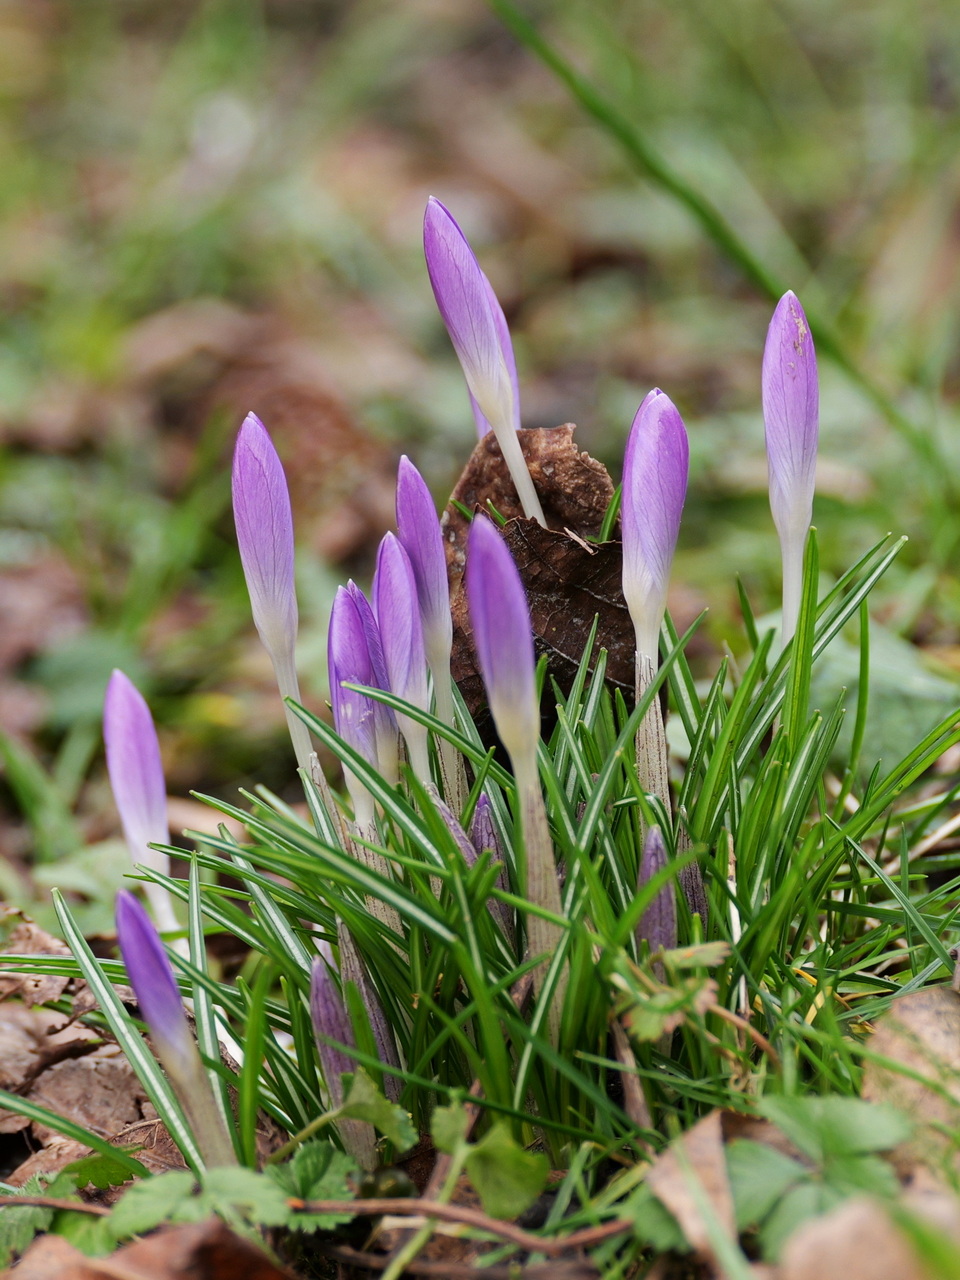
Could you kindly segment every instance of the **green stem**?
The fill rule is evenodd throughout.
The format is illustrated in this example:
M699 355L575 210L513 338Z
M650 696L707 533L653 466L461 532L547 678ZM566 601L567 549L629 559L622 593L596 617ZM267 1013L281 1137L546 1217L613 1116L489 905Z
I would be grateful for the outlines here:
M436 1229L437 1219L428 1219L396 1254L388 1267L382 1274L381 1280L399 1280L406 1268L430 1239ZM436 1202L448 1203L452 1197L464 1165L470 1147L464 1142L451 1158L451 1164L442 1188L436 1198Z

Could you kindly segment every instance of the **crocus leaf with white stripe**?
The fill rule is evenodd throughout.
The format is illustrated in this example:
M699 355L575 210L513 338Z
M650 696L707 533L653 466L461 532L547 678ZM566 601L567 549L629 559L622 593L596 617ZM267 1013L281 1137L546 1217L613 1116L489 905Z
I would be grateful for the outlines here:
M169 875L169 856L150 848L151 843L169 845L166 787L157 735L152 716L145 699L125 674L115 668L108 683L104 706L103 728L109 779L132 860ZM168 893L159 885L147 884L146 893L158 927L165 932L177 930L179 926Z
M819 424L819 393L816 357L812 337L803 308L793 292L787 292L777 305L770 323L763 356L761 383L771 510L780 540L783 566L783 640L788 641L795 630L800 601L804 548L812 517Z
M424 249L427 267L436 301L464 373L481 436L491 429L498 440L526 516L546 523L515 433L520 425L519 401L515 360L504 315L493 290L457 222L440 201L430 197L424 217Z

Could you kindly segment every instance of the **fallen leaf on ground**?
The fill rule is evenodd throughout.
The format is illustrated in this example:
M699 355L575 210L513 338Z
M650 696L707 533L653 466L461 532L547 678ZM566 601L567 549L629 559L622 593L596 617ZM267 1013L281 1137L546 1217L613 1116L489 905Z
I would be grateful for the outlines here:
M0 968L0 1001L15 995L19 996L27 1007L59 999L69 984L70 979L52 974L4 973ZM69 949L63 942L43 930L28 918L23 918L10 935L0 955L0 967L5 955L70 955Z
M831 1212L805 1221L786 1241L777 1274L779 1280L927 1280L927 1275L905 1237L893 1223L883 1205L871 1199L858 1197L846 1201Z
M671 1144L654 1163L647 1177L650 1188L677 1220L688 1242L696 1252L709 1261L716 1262L713 1241L717 1228L732 1241L736 1241L735 1208L728 1177L723 1135L723 1114L716 1109Z
M886 1102L906 1114L917 1126L915 1136L896 1149L895 1162L903 1172L917 1164L942 1163L945 1158L957 1158L956 1134L960 1120L960 996L948 986L935 986L903 995L877 1021L875 1031L867 1043L871 1056L865 1063L863 1097L870 1100ZM903 1073L872 1059L874 1054L902 1065Z
M124 1247L105 1259L89 1258L57 1236L40 1237L27 1251L16 1268L6 1273L13 1280L122 1280L291 1280L291 1273L277 1265L253 1243L236 1235L219 1219L213 1218L201 1223L169 1227Z

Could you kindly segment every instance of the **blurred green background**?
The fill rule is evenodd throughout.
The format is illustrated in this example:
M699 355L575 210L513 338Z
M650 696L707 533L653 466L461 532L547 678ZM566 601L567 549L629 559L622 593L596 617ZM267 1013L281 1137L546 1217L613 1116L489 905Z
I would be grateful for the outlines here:
M121 664L147 692L159 723L172 794L260 780L285 790L292 768L268 665L252 632L227 506L231 438L247 408L261 413L290 469L299 539L303 678L311 706L323 705L326 612L336 582L368 573L374 545L390 522L396 457L409 451L443 499L476 439L463 385L428 286L419 239L426 196L439 195L459 218L502 299L518 348L525 426L579 423L578 441L618 473L623 441L642 394L660 384L682 408L691 437L692 479L672 606L682 621L711 606L701 646L704 668L726 643L741 651L735 575L739 572L758 614L777 607L778 551L767 508L758 373L771 300L751 277L750 261L795 290L836 332L842 361L822 359L822 450L817 509L827 579L891 529L912 539L877 606L875 755L955 699L960 666L958 274L960 270L960 29L953 0L906 5L896 0L561 0L522 7L535 30L608 104L592 117L493 9L478 0L83 0L4 0L0 5L0 727L0 861L9 895L27 861L59 859L116 834L99 755L99 712L108 669ZM665 169L653 178L614 134L615 116ZM835 683L855 676L855 635L830 674ZM693 206L699 202L731 233L725 245Z

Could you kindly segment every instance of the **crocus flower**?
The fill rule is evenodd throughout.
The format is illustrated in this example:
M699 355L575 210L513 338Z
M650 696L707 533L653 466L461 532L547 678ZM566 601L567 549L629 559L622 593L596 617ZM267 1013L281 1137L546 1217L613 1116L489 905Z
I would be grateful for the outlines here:
M624 456L621 513L623 545L623 593L635 628L638 655L656 664L660 629L666 605L668 582L686 493L688 470L688 443L683 421L670 399L657 388L646 396L634 419Z
M657 893L642 915L637 928L637 941L647 941L651 953L674 949L677 944L677 932L676 909L673 884L668 882ZM660 829L652 825L647 833L642 852L637 886L641 889L668 864L667 852Z
M117 938L127 975L157 1054L181 1103L188 1121L194 1129L201 1152L209 1165L235 1164L234 1152L188 1024L179 990L165 949L144 908L132 893L122 891L117 895L116 914Z
M819 394L816 357L811 333L801 303L792 292L787 292L776 306L768 331L762 363L762 399L769 477L770 506L781 543L783 570L783 610L782 635L784 642L790 639L796 627L801 593L804 547L812 516L819 421Z
M344 686L351 683L372 687L376 686L376 679L369 651L363 619L354 597L348 589L342 587L337 590L331 611L328 633L328 666L331 702L335 729L341 737L372 765L377 765L376 718L376 705L370 698ZM372 829L374 820L373 800L351 770L345 769L345 777L359 825Z
M450 666L453 632L448 575L442 530L427 486L414 464L404 455L399 463L396 504L398 538L408 556L414 575L426 656L433 678L437 717L454 728L455 720ZM439 747L446 794L457 810L461 809L466 789L462 758L450 742L441 737Z
M356 1063L340 1049L328 1042L327 1037L349 1047L355 1047L354 1033L334 976L335 966L330 945L325 941L320 943L321 955L314 962L311 975L310 1004L311 1018L316 1035L318 1053L332 1109L339 1109L345 1101L341 1075L355 1072ZM376 1166L376 1139L373 1126L363 1121L344 1119L338 1125L344 1146L362 1168L370 1170Z
M239 549L255 625L272 662L281 696L301 701L295 661L298 614L294 580L294 540L291 504L283 468L269 435L258 417L250 412L242 424L235 446L232 476L233 509ZM312 750L306 726L286 707L287 722L299 766L309 774Z
M378 687L362 611L358 604L356 592L340 587L334 599L328 630L328 669L334 726L338 734L371 765L378 767L378 726L383 720L377 703L367 696L344 686L351 684ZM375 842L377 838L374 799L359 778L348 766L344 766L344 777L354 809L354 835L360 839L350 841L354 856L379 874L389 876L389 867L382 855L360 842ZM399 916L394 908L373 897L367 902L372 912L391 930L401 932Z
M373 677L367 686L386 690L390 689L379 626L372 607L363 591L351 579L346 588L355 604L363 626ZM392 709L371 699L373 710L374 736L378 768L382 776L393 785L398 779L398 752L399 732L396 719Z
M491 429L498 440L526 516L546 523L515 433L520 425L516 367L506 322L496 296L458 224L441 202L432 197L428 201L424 221L424 249L427 267L436 301L463 370L481 437Z
M470 527L466 568L466 588L475 647L491 713L498 733L511 758L517 787L526 864L521 870L528 899L560 917L563 913L554 855L539 778L537 758L540 720L535 681L534 655L529 611L519 574L508 549L489 519L478 515ZM529 952L548 955L554 951L561 937L561 927L532 914L526 920ZM549 1029L553 1040L558 1038L565 979L558 987L549 1015ZM534 975L537 990L542 982L546 965L541 965Z
M352 937L342 921L337 920L337 934L340 953L340 967L343 984L353 983L360 993L377 1049L377 1054L381 1062L396 1067L400 1065L395 1040L374 986ZM398 1076L385 1071L383 1079L384 1094L392 1101L397 1102L402 1091L402 1083Z
M380 542L374 584L374 606L382 644L384 662L389 687L393 694L425 712L429 710L426 658L414 575L408 555L395 535L388 532ZM405 714L396 711L397 722L406 742L411 765L422 782L431 780L426 728Z
M104 735L109 779L132 860L169 876L169 855L149 848L150 844L169 844L170 836L167 818L166 788L156 730L147 702L126 675L115 668L108 683L104 706ZM168 893L161 885L147 883L145 889L155 920L164 932L176 931L179 927Z

